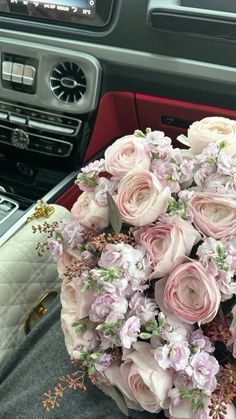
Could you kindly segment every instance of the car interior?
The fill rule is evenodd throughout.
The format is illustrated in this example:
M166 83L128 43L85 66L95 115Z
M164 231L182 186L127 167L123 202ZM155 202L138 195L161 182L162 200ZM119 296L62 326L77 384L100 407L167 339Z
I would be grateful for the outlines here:
M0 230L0 246L21 227L38 199L43 199L50 203L57 203L70 209L80 192L74 181L79 170L83 164L101 156L106 146L121 136L131 134L137 129L161 130L174 139L185 133L192 122L208 116L223 116L236 119L235 91L236 77L235 63L236 9L234 0L14 0L0 0L0 7Z

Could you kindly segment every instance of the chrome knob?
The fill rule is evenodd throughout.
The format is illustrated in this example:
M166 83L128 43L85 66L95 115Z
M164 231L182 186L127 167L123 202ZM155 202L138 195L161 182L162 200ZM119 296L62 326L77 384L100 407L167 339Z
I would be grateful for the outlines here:
M11 138L12 144L16 147L20 149L27 149L30 143L29 136L26 132L20 129L15 129L12 131Z

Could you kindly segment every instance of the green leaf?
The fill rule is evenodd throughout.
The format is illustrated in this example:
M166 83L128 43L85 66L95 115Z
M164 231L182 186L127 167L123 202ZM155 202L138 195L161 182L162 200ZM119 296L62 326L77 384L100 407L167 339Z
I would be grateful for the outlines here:
M111 195L107 192L107 198L109 213L109 221L113 229L116 234L120 233L122 226L122 222L118 208L114 200Z

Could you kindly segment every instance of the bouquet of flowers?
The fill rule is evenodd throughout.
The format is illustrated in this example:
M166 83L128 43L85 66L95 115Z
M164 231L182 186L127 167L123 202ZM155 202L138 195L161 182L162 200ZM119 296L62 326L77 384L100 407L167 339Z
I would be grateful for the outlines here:
M116 401L124 414L128 415L128 408L156 413L163 409L168 417L175 419L236 418L234 403L236 396L236 281L236 122L225 118L211 117L191 124L186 138L180 137L190 149L174 148L171 140L163 132L147 129L145 133L139 131L115 141L105 152L104 159L91 163L80 171L76 182L82 192L71 211L72 218L63 222L54 230L47 244L57 262L62 282L61 301L62 305L61 322L67 349L72 360L82 367L73 382L75 388L85 389L84 379L85 373L94 384ZM45 408L50 407L50 396L44 403Z

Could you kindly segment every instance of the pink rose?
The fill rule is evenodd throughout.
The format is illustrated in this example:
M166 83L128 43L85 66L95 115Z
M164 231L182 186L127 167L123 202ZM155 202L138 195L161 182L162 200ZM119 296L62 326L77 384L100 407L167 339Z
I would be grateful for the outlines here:
M78 359L78 352L88 352L93 350L98 346L100 341L98 335L94 329L94 324L87 319L78 320L76 315L71 309L67 310L63 308L61 311L61 324L62 330L64 334L65 342L66 347L69 354L73 359Z
M156 282L155 287L155 297L157 304L162 304L162 299L166 308L181 320L190 324L199 323L207 323L214 319L218 311L221 300L221 295L216 283L215 279L203 266L200 262L186 258L185 257L179 264L175 265L167 278L164 278Z
M73 312L77 320L79 320L88 317L92 303L93 303L96 297L95 293L91 290L84 292L82 290L84 283L78 276L78 278L74 278L70 281L63 281L61 289L61 299L62 309L69 310Z
M196 155L201 153L203 149L211 143L220 143L224 142L225 146L226 146L224 150L227 154L234 155L236 154L236 121L227 118L221 117L208 117L198 121L194 122L188 129L188 139L192 154Z
M62 330L64 334L65 344L68 352L71 357L75 350L80 350L86 352L94 349L99 343L99 339L94 330L94 324L86 319L80 320L79 323L74 313L70 310L62 309L61 314L61 324ZM82 327L78 332L78 326Z
M107 380L107 384L103 382L101 386L99 386L103 392L113 398L113 394L112 393L111 388L108 384L116 387L122 394L126 402L128 408L136 410L144 410L139 404L132 393L129 387L128 382L128 378L131 366L131 363L123 364L120 367L117 363L112 363L103 373L103 374Z
M128 173L132 168L136 167L140 169L145 169L149 170L151 162L150 154L146 151L144 139L139 138L133 135L129 135L119 139L112 144L105 152L105 167L108 172L117 177L121 177Z
M188 222L183 220L177 216L172 216L165 224L160 222L155 224L143 227L133 232L133 234L137 242L141 244L146 250L150 258L153 271L151 278L160 278L167 275L169 273L178 257L186 255L189 256L193 246L198 243L201 237L197 230Z
M130 369L128 376L128 384L131 392L143 409L151 413L158 413L161 409L169 407L168 391L172 388L173 384L172 376L170 371L164 370L158 365L154 358L152 348L150 344L145 342L136 342L130 351L125 351L123 356L124 364L121 365L121 371L122 373L129 365Z
M61 324L62 330L64 334L65 343L68 353L71 354L78 338L76 331L72 326L72 324L76 322L76 317L73 311L69 311L62 309L61 312Z
M72 214L77 221L84 226L90 228L94 230L101 230L108 226L109 223L108 208L107 206L99 206L96 202L94 198L94 193L83 192L73 206L71 210Z
M235 304L232 310L233 319L230 328L230 330L232 334L233 353L233 355L236 359L236 304Z
M213 193L203 192L194 192L189 204L189 208L193 215L193 222L196 227L203 233L216 239L222 239L228 236L235 235L236 227L236 200L232 198L228 195L221 195Z
M57 261L57 267L59 275L61 279L66 280L67 277L65 275L69 267L70 269L71 265L73 265L77 263L80 256L79 250L74 250L68 249L68 251L64 251L62 255Z
M159 215L165 212L168 206L171 195L169 187L164 188L151 172L144 170L134 169L124 176L120 182L118 188L118 194L116 197L116 202L123 220L134 226L142 226L156 221Z

